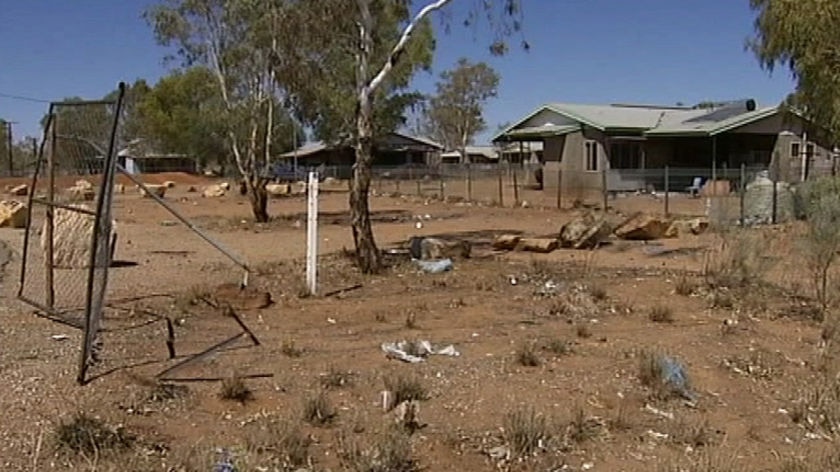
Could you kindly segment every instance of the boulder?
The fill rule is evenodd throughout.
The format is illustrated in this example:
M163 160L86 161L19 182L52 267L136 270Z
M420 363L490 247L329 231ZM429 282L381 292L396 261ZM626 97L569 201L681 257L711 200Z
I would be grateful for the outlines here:
M70 200L75 201L92 201L95 196L95 192L92 186L78 185L78 181L76 185L65 190Z
M145 189L141 186L140 191L141 195L146 198L151 198L151 193L160 198L164 198L167 189L169 188L164 185L145 184Z
M64 269L81 269L89 266L90 250L92 243L92 235L95 218L91 215L64 208L58 208L54 210L53 239L53 267ZM46 253L48 243L46 221L42 229L40 242L42 250ZM74 205L78 209L92 210L87 205ZM116 228L116 223L112 221L112 233Z
M25 228L27 221L27 206L21 202L15 201L0 201L0 227L19 228Z
M121 194L125 194L125 185L123 184L115 184L114 187L114 193Z
M29 187L25 184L24 184L12 187L9 191L10 194L14 196L27 196L29 192Z
M674 220L664 234L664 238L675 238L681 235L693 234L696 235L702 234L709 226L709 221L705 218L696 218L692 219Z
M515 249L521 238L520 236L516 235L507 234L503 234L496 237L493 243L492 247L497 250L511 250Z
M659 217L642 213L638 213L626 220L615 229L615 235L621 239L630 240L641 240L645 241L663 238L671 223L666 219Z
M337 179L333 177L326 177L323 182L324 185L335 185L340 183L341 182Z
M78 188L93 189L93 183L92 185L89 181L82 179L81 180L77 180L74 185L74 187Z
M176 185L177 184L173 181L164 181L162 185L170 189L175 187Z
M225 191L229 191L231 187L231 184L228 182L223 182L219 184L217 186Z
M515 249L522 251L541 253L548 253L552 252L558 248L559 244L557 239L549 238L521 238Z
M573 219L562 227L559 236L559 243L561 247L579 249L589 249L597 247L601 242L609 236L611 228L610 224L606 220L596 218L592 213L586 213Z
M266 185L266 190L270 197L279 197L287 195L290 193L290 186L287 184L282 184L272 183Z
M468 241L458 240L445 240L437 238L413 237L409 242L411 255L416 259L427 260L431 260L465 258L469 258L471 254L471 245Z
M301 195L306 194L307 188L307 183L302 181L291 183L290 188L290 193L293 195Z
M205 187L202 192L202 196L206 198L216 198L224 196L227 191L222 185L224 184L219 184L217 185L212 185Z

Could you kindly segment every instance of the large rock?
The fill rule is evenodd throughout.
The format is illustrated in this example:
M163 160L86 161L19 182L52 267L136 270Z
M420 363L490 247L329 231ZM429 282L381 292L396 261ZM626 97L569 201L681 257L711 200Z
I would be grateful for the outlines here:
M428 260L436 260L448 258L452 259L461 258L469 258L471 254L471 245L468 241L458 240L447 240L436 238L414 237L409 241L411 256L417 259Z
M168 188L167 186L163 185L149 184L145 184L144 187L140 187L140 194L145 198L151 198L152 194L160 198L164 198L166 192Z
M19 228L25 228L27 221L27 206L21 202L15 201L0 201L0 227Z
M290 193L293 195L301 195L306 194L307 188L307 183L302 181L291 183L290 188Z
M74 185L74 187L80 188L93 189L93 183L92 185L89 181L82 179L81 180L77 180Z
M58 208L54 210L53 231L53 267L64 269L81 269L89 266L94 222L94 216L64 208ZM40 243L42 250L46 253L48 241L47 234L47 221L45 221L42 230ZM91 210L87 205L74 205L80 209ZM112 233L116 228L116 223L112 221Z
M123 184L115 184L114 187L114 193L119 194L124 194L125 192L125 185Z
M29 189L28 185L24 184L12 187L9 191L10 194L14 196L27 196L29 191Z
M270 197L275 197L275 198L287 195L290 193L290 186L287 184L283 184L271 183L266 185L266 190Z
M653 240L663 238L671 223L666 219L655 216L642 213L638 213L621 224L615 230L615 235L621 239L630 240Z
M167 188L174 188L176 185L177 184L173 181L166 181L161 184Z
M521 239L521 237L517 235L507 234L503 234L496 237L493 243L492 247L497 250L514 250Z
M95 192L92 186L88 182L88 185L78 185L81 183L86 181L79 181L75 186L66 189L66 193L69 199L73 201L92 201L95 196Z
M225 195L227 191L227 189L223 187L223 184L218 184L216 185L211 185L204 188L202 192L202 196L206 198L217 198L221 197Z
M522 238L517 245L517 250L524 251L542 253L548 253L552 252L558 248L559 244L557 239L549 238Z
M562 226L558 239L561 247L577 249L590 249L599 246L602 241L608 237L611 231L611 226L604 218L596 218L592 213L585 213Z
M709 227L709 220L705 218L695 218L691 219L674 220L664 234L664 238L675 238L684 235L692 234L697 235L702 234Z

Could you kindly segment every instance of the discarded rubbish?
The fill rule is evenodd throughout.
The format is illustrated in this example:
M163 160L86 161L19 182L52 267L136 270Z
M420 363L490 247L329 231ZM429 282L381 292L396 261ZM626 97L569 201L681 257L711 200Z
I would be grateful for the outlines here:
M489 457L494 460L508 460L511 456L511 452L509 448L505 446L498 446L494 447L487 451Z
M65 340L69 338L70 337L64 334L58 334L56 335L52 335L51 338L52 339L56 341L60 341Z
M670 420L674 420L674 413L664 411L647 404L645 406L645 410L651 413L662 417Z
M680 362L673 358L665 356L659 359L659 365L662 376L663 382L671 388L676 393L677 393L687 400L694 402L697 397L695 393L691 391L687 374L684 367Z
M402 341L394 343L384 343L380 346L387 357L400 360L409 363L416 363L423 362L429 355L441 355L455 357L461 356L452 344L439 349L434 349L430 342L426 340L418 341Z
M435 260L420 260L414 259L413 261L425 272L434 274L446 272L452 270L454 266L453 261L448 258L447 259Z

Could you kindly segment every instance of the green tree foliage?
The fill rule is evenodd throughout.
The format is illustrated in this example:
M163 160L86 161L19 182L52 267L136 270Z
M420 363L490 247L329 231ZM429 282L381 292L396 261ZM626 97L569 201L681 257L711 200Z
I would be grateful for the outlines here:
M236 166L243 178L249 195L254 216L257 221L267 221L266 170L273 151L273 140L277 107L282 90L276 80L273 65L281 45L294 40L287 32L284 12L288 2L277 0L162 0L145 11L145 17L154 29L156 38L162 46L175 48L183 66L202 65L210 71L221 101L223 113L219 115L223 121L228 144Z
M836 136L840 138L840 2L833 0L750 0L752 9L756 12L755 33L748 41L748 47L753 51L763 67L771 71L781 66L789 69L797 81L797 88L794 103L815 120L827 126Z
M294 19L288 23L293 29L292 36L298 39L288 44L282 58L278 58L277 75L293 96L301 117L311 126L316 137L328 142L351 142L357 132L356 119L358 81L355 50L359 48L358 14L355 4L346 0L324 0L316 2L302 2L290 12ZM411 80L418 71L429 70L432 63L435 41L431 23L427 20L420 23L390 75L372 97L374 109L374 135L379 136L397 129L406 122L405 111L423 99L421 94L410 90ZM410 17L410 2L389 0L372 0L370 10L373 22L376 26L372 31L372 46L369 59L375 64L384 63ZM327 22L324 16L324 12L333 12Z
M476 134L485 130L487 126L483 114L484 106L489 99L496 97L500 77L487 63L473 63L465 58L461 58L454 69L443 72L436 86L438 92L430 99L427 115L432 136L443 144L447 149L464 151L467 145L472 143Z

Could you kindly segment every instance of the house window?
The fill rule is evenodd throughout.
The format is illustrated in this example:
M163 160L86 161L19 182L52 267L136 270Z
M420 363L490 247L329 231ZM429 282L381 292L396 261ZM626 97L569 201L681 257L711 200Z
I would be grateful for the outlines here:
M815 147L813 143L807 143L806 146L806 157L809 159L813 157L814 153Z
M791 148L790 157L794 158L798 158L801 157L800 151L801 153L800 143L798 142L792 142L791 144Z
M598 171L598 146L596 141L586 141L585 144L585 171Z
M609 159L611 168L620 169L640 169L642 160L642 146L640 142L626 141L619 141L611 143Z

